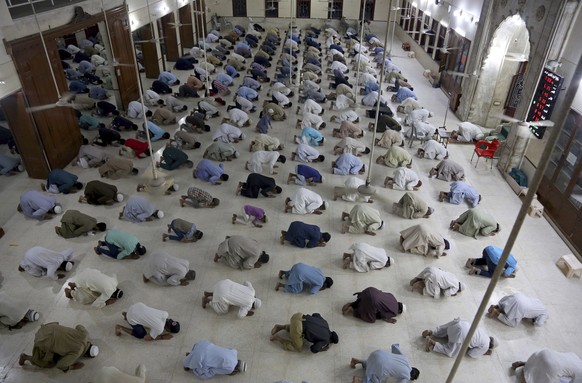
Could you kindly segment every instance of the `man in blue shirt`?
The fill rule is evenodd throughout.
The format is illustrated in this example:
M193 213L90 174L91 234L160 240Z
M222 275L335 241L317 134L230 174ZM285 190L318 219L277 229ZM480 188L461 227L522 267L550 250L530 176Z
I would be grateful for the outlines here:
M253 89L249 87L243 86L241 86L237 91L237 95L238 95L247 99L250 101L253 101L258 100L258 93Z
M351 358L350 367L355 369L358 364L361 364L365 372L364 378L354 376L353 382L362 383L383 382L392 377L399 383L404 383L418 379L420 372L417 368L411 367L408 358L402 353L398 344L393 344L391 352L380 349L372 352L366 360Z
M147 127L150 133L150 140L153 142L157 141L161 139L169 139L171 135L167 132L166 132L161 128L157 125L150 121L147 121ZM145 127L146 126L142 125L144 128L144 134L145 132Z
M481 258L469 258L465 265L471 269L469 273L471 275L475 274L487 277L491 277L499 263L503 250L503 249L496 246L487 246L483 251ZM504 278L515 278L515 274L517 265L517 260L510 254L504 266L504 272L500 275Z
M411 89L404 87L400 87L397 92L397 93L392 96L391 101L393 102L400 103L404 101L405 99L409 98L413 98L414 100L418 100L418 99L415 93Z
M219 181L227 181L230 177L224 173L224 164L220 163L218 165L211 161L206 159L202 159L198 164L196 168L193 173L193 177L200 179L203 181L209 182L214 185L219 185L222 183Z
M173 74L170 72L166 71L162 71L159 75L158 80L169 86L171 86L180 84L180 80Z
M78 177L74 174L68 172L62 169L55 169L48 173L46 185L43 183L41 187L43 191L48 191L55 194L61 193L65 194L74 193L82 189L84 185L80 182L78 182Z
M320 269L303 263L296 263L289 271L281 270L279 272L279 279L287 278L287 283L278 282L276 286L276 291L283 287L286 292L293 293L301 293L306 285L309 285L308 290L310 294L315 294L319 291L329 288L333 285L333 280L329 277L325 277Z

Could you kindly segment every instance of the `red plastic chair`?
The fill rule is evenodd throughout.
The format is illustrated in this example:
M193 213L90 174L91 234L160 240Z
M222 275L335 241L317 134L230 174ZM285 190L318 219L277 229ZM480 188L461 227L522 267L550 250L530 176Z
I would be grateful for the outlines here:
M495 139L490 142L483 140L478 141L475 146L474 152L471 158L471 163L476 153L478 157L475 167L477 167L478 162L480 157L483 157L491 159L491 169L493 164L493 159L496 152L500 145L500 140Z

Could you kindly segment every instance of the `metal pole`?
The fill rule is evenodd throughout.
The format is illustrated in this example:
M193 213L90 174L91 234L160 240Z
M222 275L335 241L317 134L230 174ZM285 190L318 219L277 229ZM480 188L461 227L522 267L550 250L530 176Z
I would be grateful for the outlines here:
M288 30L286 38L292 40L292 36L293 16L293 0L291 0L290 3L290 17L289 30ZM289 83L291 87L293 84L293 59L291 59L290 62L290 72ZM292 50L292 44L289 48L290 53ZM290 55L292 56L291 52ZM285 42L282 43L285 44Z
M205 62L208 63L207 59L207 55L206 46L207 46L206 39L206 26L204 21L202 17L206 15L206 9L202 10L202 5L200 1L200 9L199 13L201 17L202 30L203 48L204 52ZM210 84L209 80L210 78L209 74L208 67L209 66L205 65L206 77L206 88L208 93L210 90Z
M563 99L558 108L554 111L553 115L558 117L550 137L546 144L540 160L540 164L535 173L522 206L517 217L498 264L491 278L491 281L488 287L472 322L471 327L456 358L453 366L446 381L448 383L452 383L456 373L463 359L469 344L476 330L499 279L504 269L503 266L506 262L526 217L527 211L539 187L548 164L550 157L559 137L560 133L565 122L568 110L574 99L580 85L582 78L582 63L578 63L570 84Z
M191 15L193 30L193 35L195 43L194 46L198 46L199 40L199 38L197 34L197 21L195 16L194 7L194 2L193 0L190 4Z
M143 89L140 89L140 97L139 97L142 109L142 115L144 124L144 128L150 152L150 157L152 164L152 174L153 180L157 180L158 178L156 170L156 166L154 158L153 148L152 147L146 114L145 106L143 96ZM138 64L136 55L135 50L135 46L132 32L130 27L129 34L132 48L132 52L134 63L134 68L138 84L141 84ZM149 0L148 2L148 14L149 12ZM151 23L151 17L150 19L150 25Z
M363 43L363 39L364 19L365 9L367 1L368 0L363 0L362 6L361 19L360 41L360 45ZM356 103L357 101L359 90L359 79L360 69L359 60L357 63L356 79L355 96L355 98L354 96ZM360 51L361 51L361 47L360 46Z
M396 19L395 17L393 21L392 19L392 28L390 45L389 54L390 58L392 55L393 44L395 27ZM391 3L389 11L390 13L393 11L392 6L392 2L391 0L390 5Z
M376 137L377 133L377 127L378 123L380 106L380 102L382 94L382 82L384 77L385 61L387 53L386 45L388 38L389 24L391 19L391 15L389 12L386 28L385 40L383 54L383 58L380 76L379 81L380 86L376 108L376 114L374 124L374 128L372 138L372 146L370 154L367 177L366 180L366 188L370 185L371 181L372 165L374 160L375 144ZM392 0L390 0L390 5L391 7Z

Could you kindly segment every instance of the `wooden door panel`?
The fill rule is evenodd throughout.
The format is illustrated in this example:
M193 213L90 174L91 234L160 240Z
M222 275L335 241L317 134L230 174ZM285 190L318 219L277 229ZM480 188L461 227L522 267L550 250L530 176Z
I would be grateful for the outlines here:
M7 120L10 126L24 165L29 177L39 179L45 179L50 171L46 158L43 151L43 146L40 141L34 122L26 111L26 101L21 90L14 94L10 95L0 100L4 112Z
M107 14L110 31L110 36L116 58L120 63L127 64L132 64L136 65L134 58L133 47L130 37L128 16L126 12L112 11ZM125 109L130 102L139 99L139 83L136 72L135 67L123 65L115 68L115 73L118 81L121 103Z
M179 51L178 45L177 32L177 28L170 24L175 22L174 13L172 12L162 17L162 25L164 38L164 42L166 50L166 61L176 61L181 55Z
M179 30L182 50L186 48L190 48L194 46L194 38L193 23L191 11L190 4L187 4L179 9L179 21L181 24Z
M146 78L155 79L159 78L160 71L159 64L159 60L155 42L144 42L140 44L142 50L145 70ZM153 39L154 37L152 30L152 25L151 23L141 27L138 31L138 33L140 40L144 41Z

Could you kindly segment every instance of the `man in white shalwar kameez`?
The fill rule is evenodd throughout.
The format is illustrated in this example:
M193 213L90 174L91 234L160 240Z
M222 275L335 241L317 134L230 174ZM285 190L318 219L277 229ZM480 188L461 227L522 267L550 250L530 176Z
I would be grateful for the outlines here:
M417 152L417 156L424 159L441 160L448 158L448 152L444 146L440 143L435 140L431 139L423 144L421 148L419 148Z
M212 135L212 140L215 141L219 140L226 143L235 143L245 138L245 136L240 129L232 125L226 123L222 123L219 127Z
M204 292L203 303L203 309L209 304L217 314L222 315L227 314L230 306L237 306L239 309L237 315L239 319L254 315L254 310L260 308L262 304L261 300L255 297L255 290L250 282L246 281L242 284L236 283L229 279L219 281L215 284L211 292Z
M406 125L410 125L415 121L427 122L428 117L432 117L432 113L427 110L423 108L419 109L411 110L407 115L404 120L404 124Z
M422 186L422 182L419 180L419 176L411 169L404 167L398 167L394 172L392 177L386 177L384 185L385 187L392 186L393 190L397 190L409 191L418 190Z
M351 98L346 95L342 94L337 94L335 101L332 101L332 110L344 110L348 108L355 108L355 102ZM358 119L357 113L351 110L349 110L336 116L332 116L336 122L346 121L354 121Z
M238 108L232 108L228 111L230 123L231 122L239 127L246 127L251 125L251 121L248 114L244 111Z
M302 118L301 123L302 128L307 127L312 127L319 130L325 128L326 124L324 123L323 118L316 114L312 113L304 113Z
M359 272L368 272L371 270L380 270L389 267L395 263L393 259L387 256L386 252L383 248L374 247L366 243L354 243L349 249L353 253L343 253L343 268L346 269L349 267Z
M167 286L187 286L190 281L194 280L196 275L195 271L189 269L189 261L172 256L164 252L158 251L150 256L147 264L145 265L143 273L143 280L145 284L151 281L158 285Z
M432 255L438 257L447 255L444 251L450 249L450 244L448 240L444 239L438 231L429 225L419 224L410 227L400 232L400 243L404 251L425 256Z
M426 267L423 271L410 281L410 285L413 291L419 289L423 295L425 294L431 296L436 299L440 299L441 293L446 297L454 296L456 295L465 289L465 285L461 283L455 275L451 273L435 267Z
M57 270L62 271L70 271L75 263L71 261L73 253L73 249L67 249L61 252L54 251L41 247L37 246L26 251L23 259L20 263L18 270L22 272L25 271L34 276L37 277L47 276L53 280L61 279L66 276L62 273L56 274Z
M338 175L354 175L361 174L365 172L365 167L361 159L353 154L344 152L340 155L337 158L332 164L333 174Z
M436 127L430 123L419 121L412 121L412 127L406 131L405 136L406 138L410 138L412 134L413 130L416 130L416 136L420 138L421 137L431 137L435 133Z
M301 187L297 191L291 198L288 197L285 202L285 211L286 213L290 211L294 214L322 214L324 209L326 210L328 203L324 201L320 195L308 189Z
M301 162L305 163L314 162L323 162L325 158L318 150L306 143L302 143L297 146L296 151L292 155L292 159Z
M346 232L361 234L363 233L371 235L376 235L375 231L382 229L384 222L382 219L379 211L366 205L356 204L349 213L345 212L342 213L342 234ZM346 218L348 222L343 222Z
M253 173L257 173L261 174L263 171L263 167L267 168L270 174L278 174L275 170L277 162L286 163L286 157L282 155L277 151L257 151L252 154L250 159L246 163L246 169Z
M164 217L163 211L156 209L154 203L138 195L131 195L128 199L122 211L119 215L119 219L125 219L131 222L137 223L139 222L150 221L154 219L154 217L160 219Z
M0 323L10 329L19 329L29 322L32 322L38 320L40 315L37 311L30 309L28 304L25 299L17 299L8 295L4 292L0 292Z
M459 124L458 131L454 130L451 133L451 138L456 140L460 142L466 142L468 143L482 139L484 136L484 134L480 127L476 125L469 122L463 122Z
M68 282L68 286L65 290L65 296L68 298L85 305L90 304L94 307L99 309L114 303L123 296L123 292L117 288L118 282L115 275L111 276L107 275L96 269L88 268L75 276L75 282Z
M571 352L567 353L558 352L553 350L544 349L534 353L528 358L527 362L517 361L512 364L512 370L518 370L518 382L521 383L579 383L582 375L582 360L576 354Z
M322 115L323 113L323 109L321 105L320 105L315 101L311 99L307 99L304 103L302 109L303 113L313 113L318 115Z
M488 314L491 318L497 318L498 320L511 327L516 327L524 318L531 319L534 325L538 327L543 325L549 317L547 309L539 299L529 297L521 293L514 294L508 295L502 298L497 305L492 305L489 307Z
M470 323L463 319L459 318L455 318L454 320L443 325L438 326L431 330L427 330L423 331L422 335L426 340L425 351L429 352L432 351L444 354L450 357L454 357L458 354L470 328ZM483 355L491 355L492 351L497 345L495 339L489 336L485 329L479 326L476 330L470 343L467 351L467 355L473 358L477 358ZM447 338L447 343L443 343L437 342L430 337Z

